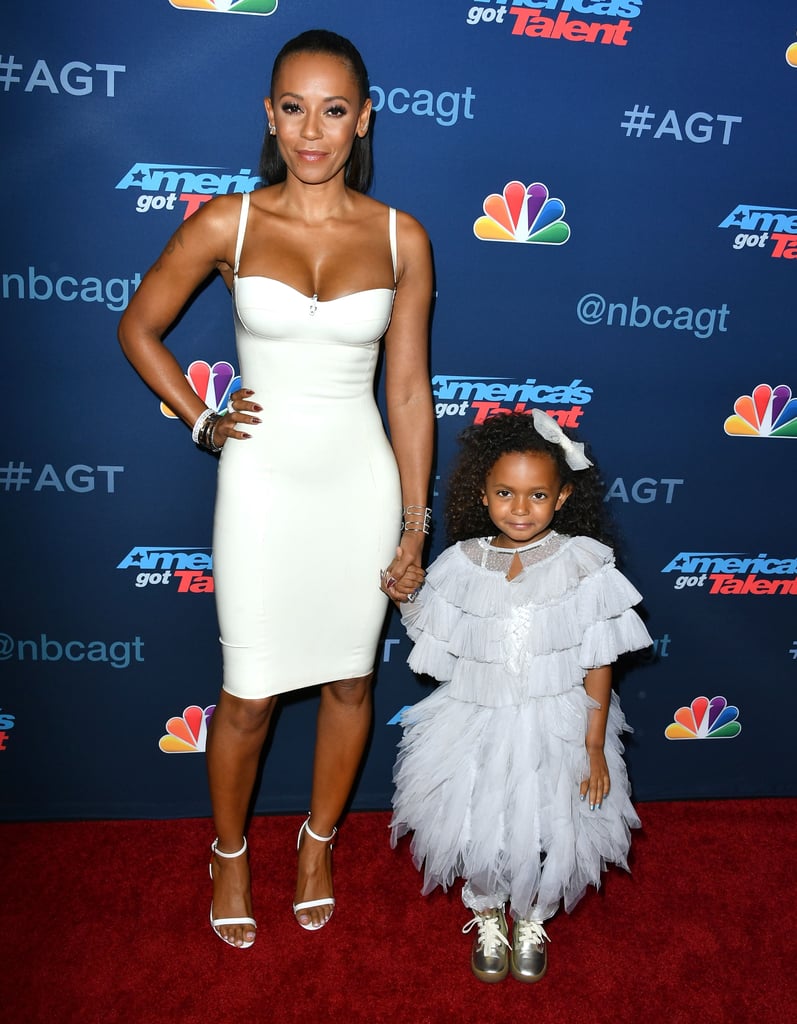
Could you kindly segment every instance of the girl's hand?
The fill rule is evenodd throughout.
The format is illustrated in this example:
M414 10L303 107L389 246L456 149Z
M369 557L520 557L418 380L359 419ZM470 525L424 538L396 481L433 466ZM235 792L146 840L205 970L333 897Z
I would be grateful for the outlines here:
M591 810L600 810L603 800L607 798L611 789L609 772L604 753L602 748L593 750L588 749L589 765L589 776L580 785L580 798L583 802L587 798Z
M250 400L254 393L251 389L242 388L232 394L228 402L227 411L216 424L213 433L213 441L218 446L222 448L227 439L244 440L252 437L245 428L249 425L262 423L255 414L262 411L262 407Z
M393 600L398 603L412 601L422 586L425 578L425 572L417 559L414 558L411 551L405 551L402 547L398 547L395 557L387 568L380 573L380 588Z

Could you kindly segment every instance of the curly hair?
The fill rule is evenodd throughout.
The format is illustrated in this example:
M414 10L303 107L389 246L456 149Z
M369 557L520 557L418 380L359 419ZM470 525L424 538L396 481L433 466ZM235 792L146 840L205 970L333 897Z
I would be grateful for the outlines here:
M555 513L551 527L561 534L588 536L604 542L609 540L603 500L603 486L596 466L574 472L567 464L561 446L546 440L535 429L532 416L524 412L494 415L481 424L470 426L459 435L460 451L449 478L445 511L446 529L450 542L493 535L496 530L482 501L487 475L500 457L509 452L537 452L547 455L555 462L561 484L572 486L572 492L559 511Z
M357 48L345 37L324 29L313 29L304 32L285 43L275 59L272 70L270 92L273 97L275 81L285 60L292 55L300 53L321 54L337 58L347 66L357 84L360 103L364 104L371 94L367 69ZM367 192L371 183L373 171L372 136L370 130L364 137L356 136L345 170L345 182L348 187L362 193ZM259 174L262 180L272 185L285 181L288 169L279 151L277 139L271 135L266 127L260 160Z

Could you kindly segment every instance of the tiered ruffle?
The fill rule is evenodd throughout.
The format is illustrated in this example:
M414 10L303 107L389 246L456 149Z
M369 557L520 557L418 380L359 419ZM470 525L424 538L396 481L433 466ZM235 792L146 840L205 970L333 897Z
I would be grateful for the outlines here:
M403 714L404 731L394 773L392 841L411 830L414 863L424 872L424 894L438 885L447 887L458 877L478 881L480 890L510 894L515 916L549 918L562 900L570 910L590 884L599 886L601 872L609 862L626 867L631 828L640 824L632 805L620 736L627 726L615 694L611 699L604 750L613 786L600 811L579 800L579 785L589 772L585 738L590 708L595 706L581 683L587 669L613 663L622 652L647 647L651 639L632 607L641 597L614 566L611 550L587 538L557 538L550 557L530 566L510 583L502 573L474 564L459 544L445 551L432 566L418 601L403 616L415 646L409 662L414 670L442 680L444 685Z
M611 549L587 537L555 537L551 556L528 568L509 583L502 573L472 563L461 543L448 549L432 564L417 602L402 606L402 616L410 638L416 642L408 663L414 671L451 684L451 696L495 707L522 703L534 698L562 693L581 684L585 670L613 663L622 653L650 646L651 639L633 608L642 596L615 567Z

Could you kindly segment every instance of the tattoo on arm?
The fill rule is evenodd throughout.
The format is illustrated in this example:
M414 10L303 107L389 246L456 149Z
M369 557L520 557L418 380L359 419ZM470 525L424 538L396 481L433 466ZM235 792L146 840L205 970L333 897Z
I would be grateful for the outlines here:
M177 249L178 245L182 248L184 247L183 236L183 230L181 226L174 234L167 244L162 255L171 255ZM162 269L162 257L153 265L153 270L158 271Z

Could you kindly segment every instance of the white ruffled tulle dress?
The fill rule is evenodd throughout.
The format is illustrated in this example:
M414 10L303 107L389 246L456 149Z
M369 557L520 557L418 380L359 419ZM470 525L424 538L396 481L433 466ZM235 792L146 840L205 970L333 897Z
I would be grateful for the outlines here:
M601 871L611 862L626 868L631 828L641 824L632 806L620 735L627 727L615 693L611 698L604 747L612 788L599 811L579 800L579 786L589 772L585 741L590 708L597 706L584 690L583 679L588 669L609 665L622 653L645 648L653 642L633 607L642 597L615 566L612 549L590 538L551 533L524 549L499 549L480 537L455 544L434 560L415 604L402 604L402 617L414 646L408 664L417 673L430 675L443 684L402 715L403 734L395 767L391 843L413 831L411 849L416 866L424 872L423 894L465 878L464 902L477 911L511 900L513 917L547 920L562 902L569 912L590 884L599 887ZM515 553L521 558L524 570L510 581L505 578Z

